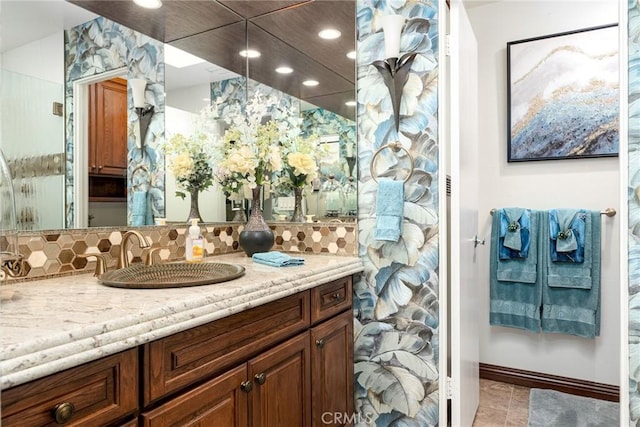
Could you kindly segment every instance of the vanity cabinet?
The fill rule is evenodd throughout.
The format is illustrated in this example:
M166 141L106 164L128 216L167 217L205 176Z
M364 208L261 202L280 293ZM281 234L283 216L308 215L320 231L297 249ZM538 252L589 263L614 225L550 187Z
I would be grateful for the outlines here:
M353 414L353 316L351 310L352 278L346 277L317 287L148 344L144 346L145 373L145 400L154 408L142 413L142 425L146 427L177 425L276 427L285 426L317 426L332 425L333 413ZM332 415L321 419L324 412Z
M126 351L21 385L2 392L2 423L3 427L16 426L26 427L56 425L81 426L101 426L108 425L135 412L138 407L138 352L136 348Z
M79 426L139 426L152 427L177 426L264 427L333 425L334 413L349 415L353 414L353 320L351 308L352 277L345 277L169 336L2 392L2 426L42 426L59 424Z
M128 131L127 118L127 83L125 79L117 78L92 84L89 88L89 175L102 175L124 177L127 173L127 135Z

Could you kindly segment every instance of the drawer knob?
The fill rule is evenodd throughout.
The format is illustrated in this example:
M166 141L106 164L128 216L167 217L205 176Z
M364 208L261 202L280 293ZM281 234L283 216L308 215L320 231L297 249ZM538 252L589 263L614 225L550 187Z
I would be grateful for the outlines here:
M264 373L256 374L254 378L256 382L260 385L262 385L265 383L266 379L266 374L263 372Z
M242 391L247 393L251 391L253 388L253 383L250 381L243 381L240 387Z
M324 339L319 339L317 340L316 341L316 346L321 349L323 348L325 344Z
M56 405L53 410L53 417L57 424L64 424L71 420L71 419L74 414L75 408L73 404L68 402L67 402Z
M333 300L337 300L341 298L341 297L340 293L334 293L332 296Z

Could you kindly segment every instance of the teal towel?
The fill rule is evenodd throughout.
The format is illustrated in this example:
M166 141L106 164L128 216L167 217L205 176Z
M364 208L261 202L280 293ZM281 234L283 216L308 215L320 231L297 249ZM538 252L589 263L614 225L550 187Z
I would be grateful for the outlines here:
M496 272L497 280L501 281L527 283L535 284L538 279L538 234L541 213L527 210L529 216L527 225L526 234L528 241L528 255L522 258L516 257L508 258L498 257ZM498 255L501 254L500 240L502 231L500 215L493 215L499 219L492 222L497 223L491 230L495 228L498 234L497 237ZM509 235L509 230L504 233Z
M575 233L572 233L571 226L576 216L580 211L576 209L558 209L557 212L558 223L560 231L556 237L556 252L571 252L578 249L578 245Z
M543 275L536 273L541 257L540 235L538 231L542 216L541 212L531 210L530 215L530 247L528 257L502 260L499 256L500 246L500 215L494 215L492 219L492 226L490 256L490 324L517 328L536 332L540 331L540 311L542 295Z
M389 178L381 178L378 183L378 187L376 205L376 222L375 239L380 241L392 241L397 242L401 236L402 228L404 201L404 181L396 181Z
M150 198L150 193L146 191L136 191L133 193L131 223L131 226L140 226L153 224L152 205Z
M293 257L287 254L276 251L267 252L255 253L252 255L252 259L254 262L276 267L282 267L304 265L304 258L298 257Z
M503 211L509 224L504 235L504 246L508 248L519 252L522 248L521 227L519 221L526 209L520 208L506 208L501 211Z
M543 289L542 312L542 330L546 332L563 333L592 338L600 334L600 316L601 294L600 290L601 260L601 238L600 215L599 211L591 211L587 213L584 244L584 263L560 263L550 262L550 244L541 245L545 248L544 257L546 261L548 279L547 284ZM544 229L543 234L548 236L549 230L549 222L544 220L543 225Z

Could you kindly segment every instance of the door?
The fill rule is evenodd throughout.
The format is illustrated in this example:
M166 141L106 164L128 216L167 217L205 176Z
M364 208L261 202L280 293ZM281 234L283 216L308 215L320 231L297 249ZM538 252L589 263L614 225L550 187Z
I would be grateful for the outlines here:
M115 79L99 82L91 86L89 94L89 115L90 119L89 126L89 173L119 176L126 176L127 168L127 82L119 77Z
M349 310L311 329L312 409L313 427L353 425L353 388L354 376L353 353L353 312Z
M253 427L310 426L311 420L310 395L311 391L310 354L309 332L305 332L248 361L248 367L249 379L254 381L253 389L249 396L250 420Z
M477 322L480 303L477 280L476 250L481 250L483 246L477 246L474 239L478 231L478 170L477 163L478 141L478 114L477 51L476 40L465 10L462 0L452 0L450 14L450 109L451 195L450 250L451 266L450 270L451 336L452 415L451 426L471 427L479 402L479 326Z

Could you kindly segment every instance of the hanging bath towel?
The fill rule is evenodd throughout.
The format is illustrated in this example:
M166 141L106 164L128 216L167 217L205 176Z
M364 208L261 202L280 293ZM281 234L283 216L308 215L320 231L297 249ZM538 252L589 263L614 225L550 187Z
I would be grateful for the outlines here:
M541 246L539 240L538 228L541 221L541 212L535 211L529 211L529 226L530 246L527 258L500 259L500 215L494 215L492 221L490 264L490 324L517 328L536 332L540 331L540 312L542 293L542 275L537 273Z
M500 218L500 244L499 251L500 259L504 259L527 258L530 246L530 220L531 210L522 208L505 208L498 211Z
M600 212L596 211L588 211L582 210L577 214L584 215L584 259L582 263L567 261L551 261L552 244L544 244L545 252L543 256L546 260L546 283L543 289L542 314L542 330L546 332L570 334L590 338L600 335L600 302L601 242ZM543 234L550 236L550 220L546 219L543 223Z

